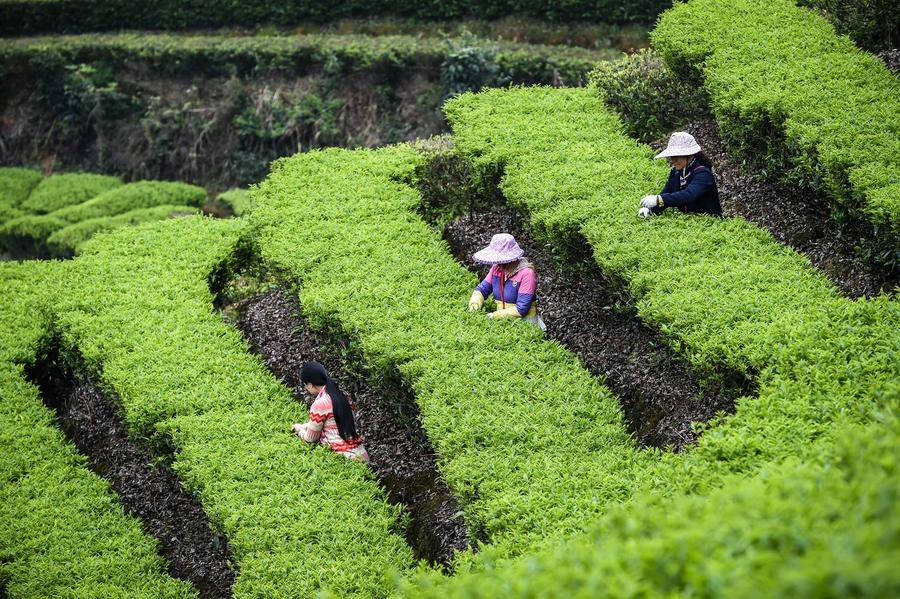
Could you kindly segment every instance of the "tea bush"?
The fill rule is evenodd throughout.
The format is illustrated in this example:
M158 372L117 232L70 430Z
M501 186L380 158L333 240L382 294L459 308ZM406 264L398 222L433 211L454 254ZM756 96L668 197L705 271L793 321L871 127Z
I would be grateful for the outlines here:
M82 246L97 233L109 231L126 226L131 226L143 223L166 219L175 216L183 216L197 213L197 208L188 206L163 205L147 208L132 210L116 216L91 218L65 227L55 232L48 237L46 243L52 254L60 256L67 256L79 252Z
M495 322L467 311L467 302L478 279L453 260L444 241L415 213L420 197L407 182L422 165L423 157L406 145L371 151L319 150L276 161L269 177L254 194L255 206L249 218L265 264L293 285L313 327L332 326L355 341L352 349L376 372L399 372L414 391L424 430L439 456L439 472L459 499L472 537L491 544L499 555L516 555L583 529L585 523L630 494L656 453L639 451L625 428L617 399L582 367L575 356L525 322Z
M898 404L886 412L884 425L850 426L834 433L836 447L805 463L791 461L772 467L749 481L735 477L707 497L683 497L671 502L645 495L627 506L613 508L590 532L553 549L516 561L487 564L483 573L465 574L449 580L419 579L405 585L403 597L534 597L537 590L552 596L615 597L678 596L728 597L793 596L895 596L900 589L900 579L894 567L900 557L900 516L896 507L900 492Z
M897 47L900 42L900 5L890 0L871 0L863 2L855 0L798 0L797 4L817 11L833 23L838 33L847 35L863 48L870 51L887 50Z
M590 83L600 91L605 103L622 117L628 134L644 142L649 142L667 135L674 130L708 109L708 101L704 89L688 82L671 72L657 53L649 49L645 49L616 61L601 62L589 75Z
M673 70L694 77L702 75L724 140L745 156L793 184L809 187L826 195L830 215L838 226L859 230L865 241L862 249L872 261L895 268L900 264L900 83L881 60L858 49L849 39L835 34L832 24L787 0L776 0L762 4L748 0L698 0L677 6L665 14L652 34L653 43Z
M33 362L50 327L48 312L57 289L52 284L63 276L61 263L0 264L0 290L5 300L0 306L0 481L0 579L9 597L37 597L62 596L197 597L197 592L190 584L168 577L155 540L145 535L138 520L126 515L108 484L86 468L85 459L66 441L51 411L43 406L37 390L26 381L22 364Z
M137 181L101 194L84 203L56 211L50 215L68 223L77 223L85 220L119 215L137 209L168 205L180 205L199 206L208 198L204 189L193 185L178 182L158 181Z
M229 206L235 216L244 216L252 209L253 203L252 197L250 191L246 189L232 189L222 193L217 197L217 201L221 202Z
M250 351L240 333L226 324L213 309L209 279L236 254L244 220L218 220L202 217L188 217L123 228L91 239L73 263L73 270L53 310L64 348L79 353L91 375L120 406L131 434L168 455L185 488L198 496L213 525L227 536L237 573L234 596L312 596L326 589L341 597L384 596L390 584L387 573L412 567L412 552L403 539L399 508L389 504L369 469L321 447L309 447L290 433L291 423L305 421L308 412Z
M391 15L426 20L472 17L490 19L516 14L552 21L590 21L614 24L651 23L662 10L671 6L671 0L630 0L626 2L615 2L611 0L581 0L563 3L535 3L524 0L479 2L472 0L461 2L411 2L407 0L391 0L372 2L357 0L333 4L292 1L283 3L237 2L222 0L202 3L167 0L146 4L137 4L120 0L101 2L97 0L3 0L0 5L0 31L7 35L47 31L56 33L130 28L157 29L209 28L229 25L250 26L262 24L291 25L303 20L324 22L341 18Z
M284 72L302 76L313 70L320 70L335 76L356 71L384 71L394 73L405 68L432 68L438 73L441 65L453 51L453 45L439 39L410 36L320 35L276 36L220 36L123 33L10 39L0 40L0 71L15 72L35 81L46 80L52 73L65 73L67 65L100 64L113 71L140 66L156 75L195 77L199 72L208 77L238 75L247 76L270 72ZM571 85L583 83L596 62L607 56L608 52L563 46L550 46L487 41L474 39L470 48L491 48L500 78L519 83L550 83L555 72Z
M726 473L752 473L767 462L808 455L814 441L840 422L870 423L900 373L900 306L889 296L857 303L841 297L799 254L778 244L770 234L743 220L674 213L644 221L635 215L638 198L661 189L668 169L645 147L627 138L618 119L604 108L599 97L591 90L531 88L466 94L444 106L453 127L456 152L472 161L474 173L504 171L500 187L507 200L524 215L538 239L559 249L563 259L578 258L565 250L585 239L603 273L630 292L642 321L659 329L670 343L700 371L714 378L732 370L758 381L759 395L738 400L735 414L703 427L705 431L685 462L664 454L658 478L667 479L666 468L681 475L671 486L695 491L717 487Z
M21 207L22 202L26 200L33 189L42 180L42 174L35 170L17 167L0 167L0 225L9 220L25 214Z
M95 197L104 192L121 186L122 182L119 178L104 175L84 173L65 173L52 175L42 180L22 204L22 209L33 213L44 214L82 203Z
M68 223L52 215L38 215L29 214L13 218L0 226L0 248L16 257L30 257L45 258L49 257L49 251L45 242L49 236L65 227Z

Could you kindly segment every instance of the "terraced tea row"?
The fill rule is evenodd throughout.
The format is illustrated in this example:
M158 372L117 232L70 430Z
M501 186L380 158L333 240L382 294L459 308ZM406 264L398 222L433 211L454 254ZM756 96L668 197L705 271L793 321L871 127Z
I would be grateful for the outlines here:
M0 548L4 556L0 571L5 593L12 597L123 594L134 597L197 597L190 584L167 577L155 540L148 537L137 520L125 515L106 482L86 469L85 464L54 423L54 414L43 406L36 388L27 382L22 364L33 361L51 326L47 316L52 282L60 280L64 265L31 263L20 265L0 265L0 286L5 300L0 309L0 398Z
M695 365L715 377L719 364L759 378L759 397L739 400L736 413L707 432L687 459L693 473L680 482L686 489L706 484L726 472L754 471L768 460L805 455L822 431L845 419L867 423L880 406L888 384L900 371L897 303L886 297L858 303L841 298L803 259L745 221L672 214L646 221L634 217L635 199L661 188L666 169L653 161L649 149L624 137L619 121L604 110L591 90L520 89L463 96L447 104L458 150L484 172L505 171L500 187L507 199L525 215L538 237L557 247L585 238L604 274L622 283L634 297L641 319L659 328ZM664 456L663 467L671 467L670 456Z
M651 37L670 67L695 79L702 79L710 95L712 107L726 141L751 160L763 161L765 168L779 173L788 181L825 192L833 220L842 227L863 227L869 242L865 248L874 261L897 269L900 257L900 83L881 60L856 48L849 39L837 35L829 22L787 0L768 2L764 5L748 0L695 0L666 12Z

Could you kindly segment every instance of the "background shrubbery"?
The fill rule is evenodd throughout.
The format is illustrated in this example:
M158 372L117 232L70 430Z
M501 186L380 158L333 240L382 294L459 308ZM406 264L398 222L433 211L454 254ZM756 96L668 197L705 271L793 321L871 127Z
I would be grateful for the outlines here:
M677 75L668 68L658 53L648 48L617 61L601 63L589 74L589 81L601 91L605 104L619 113L629 134L644 142L649 142L667 135L673 130L698 115L708 110L708 99L705 89L700 85Z
M290 0L283 2L212 0L207 2L175 0L140 3L123 0L4 0L0 5L0 33L15 34L51 31L60 32L100 31L128 28L171 29L205 28L229 25L251 26L261 24L292 25L305 20L323 22L353 16L393 16L432 20L468 17L491 19L516 14L552 21L590 21L615 24L651 23L660 12L671 6L672 0L572 0L562 3L531 2L527 0L459 0L454 2L401 0L353 0L337 3Z

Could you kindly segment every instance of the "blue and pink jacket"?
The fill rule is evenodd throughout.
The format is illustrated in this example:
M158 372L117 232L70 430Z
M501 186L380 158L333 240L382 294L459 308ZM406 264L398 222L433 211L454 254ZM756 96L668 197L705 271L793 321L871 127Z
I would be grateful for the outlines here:
M517 270L509 277L505 276L502 269L499 265L493 265L487 275L476 288L485 298L492 294L498 306L514 304L522 318L528 316L530 312L537 311L534 304L536 291L536 278L534 270L527 261L522 260ZM504 291L501 296L501 284Z

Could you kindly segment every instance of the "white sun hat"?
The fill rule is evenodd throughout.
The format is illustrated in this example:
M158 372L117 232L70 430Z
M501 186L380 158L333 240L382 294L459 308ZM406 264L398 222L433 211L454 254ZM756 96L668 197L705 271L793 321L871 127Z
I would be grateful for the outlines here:
M701 148L693 136L685 132L674 132L670 137L667 148L655 156L656 159L678 156L690 156L702 152Z

